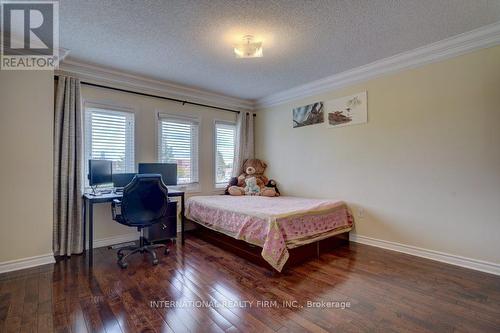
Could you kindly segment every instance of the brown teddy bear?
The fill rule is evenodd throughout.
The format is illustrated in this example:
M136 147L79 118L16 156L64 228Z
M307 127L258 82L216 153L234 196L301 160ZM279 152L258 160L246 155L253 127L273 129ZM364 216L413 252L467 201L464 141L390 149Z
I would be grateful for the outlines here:
M246 194L245 188L246 184L246 180L250 178L255 178L257 186L260 188L260 193L258 195L273 197L277 195L275 188L266 187L269 181L267 177L263 175L267 165L266 163L258 159L247 159L244 163L242 168L244 172L237 178L238 182L237 184L229 187L228 191L230 195L240 196Z

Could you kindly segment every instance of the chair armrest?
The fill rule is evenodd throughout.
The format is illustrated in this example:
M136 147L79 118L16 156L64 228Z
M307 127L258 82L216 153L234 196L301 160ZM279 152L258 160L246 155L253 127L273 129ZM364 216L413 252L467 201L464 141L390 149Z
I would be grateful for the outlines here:
M117 215L121 215L121 201L117 199L113 199L111 207L112 207L112 219L115 220Z

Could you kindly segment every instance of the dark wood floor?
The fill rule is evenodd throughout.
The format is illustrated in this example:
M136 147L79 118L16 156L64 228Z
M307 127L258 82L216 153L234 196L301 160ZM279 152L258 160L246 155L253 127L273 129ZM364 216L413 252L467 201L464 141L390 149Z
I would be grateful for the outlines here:
M84 256L76 256L56 264L0 275L0 332L213 332L271 332L303 331L322 332L500 332L500 277L363 245L350 244L277 276L262 268L191 236L183 248L179 245L155 267L151 267L146 257L137 256L130 260L129 268L123 271L116 265L114 250L96 249L95 265L91 272L87 267ZM329 302L333 308L307 308L307 301ZM150 301L173 301L179 301L178 307L166 307L166 302L158 302L153 308ZM193 301L205 301L204 307L192 307ZM253 301L252 306L247 307L235 301Z

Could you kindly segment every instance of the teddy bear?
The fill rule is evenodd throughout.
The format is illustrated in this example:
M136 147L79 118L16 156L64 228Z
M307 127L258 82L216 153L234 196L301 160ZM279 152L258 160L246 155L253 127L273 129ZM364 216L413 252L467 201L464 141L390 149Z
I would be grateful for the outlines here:
M257 185L257 181L255 177L245 178L246 187L244 188L246 196L247 195L260 195L261 189Z
M225 189L224 194L226 195L230 195L229 190L230 187L234 186L238 186L239 184L238 177L231 177L228 184Z
M275 191L275 196L280 196L280 192L277 186L277 184L275 180L274 179L270 179L266 185L266 188L269 189L274 189Z
M245 171L238 177L238 181L237 185L230 186L228 189L229 194L237 196L244 195L246 194L245 189L246 183L246 179L251 178L255 178L256 186L260 189L259 193L252 192L253 195L260 195L272 197L277 195L276 190L273 188L266 187L266 185L269 181L267 177L263 174L267 166L266 163L258 159L248 159L244 162L242 170Z

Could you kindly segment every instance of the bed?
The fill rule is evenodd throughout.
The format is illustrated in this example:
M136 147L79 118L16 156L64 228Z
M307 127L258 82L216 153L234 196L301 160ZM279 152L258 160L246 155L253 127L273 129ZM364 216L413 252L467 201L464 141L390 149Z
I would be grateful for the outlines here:
M227 236L259 247L261 256L271 267L280 272L289 258L291 249L304 247L308 244L318 243L336 235L349 232L353 226L353 218L346 204L341 201L302 198L285 196L275 197L251 196L235 196L216 195L212 196L195 196L188 199L186 205L186 218L204 227Z

